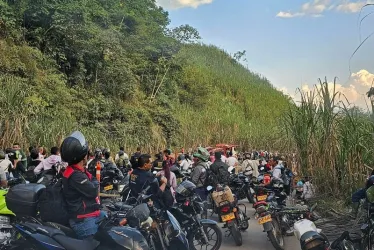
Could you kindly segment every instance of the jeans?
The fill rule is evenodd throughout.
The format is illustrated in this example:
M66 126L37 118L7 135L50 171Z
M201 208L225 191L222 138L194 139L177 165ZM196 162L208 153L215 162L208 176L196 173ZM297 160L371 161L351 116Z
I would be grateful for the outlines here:
M365 199L366 197L366 189L364 188L362 188L356 191L356 192L352 194L352 201L353 203L358 202L360 202L361 199Z
M100 211L100 215L97 217L86 218L82 220L84 221L77 222L74 220L69 220L70 227L71 227L79 238L82 239L96 234L98 230L99 226L98 222L103 219L106 215L105 211Z

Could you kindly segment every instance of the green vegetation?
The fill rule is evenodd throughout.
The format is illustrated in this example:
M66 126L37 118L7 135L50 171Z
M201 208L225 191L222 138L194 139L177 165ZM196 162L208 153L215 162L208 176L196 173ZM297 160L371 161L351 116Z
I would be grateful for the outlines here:
M218 142L233 142L248 146L273 148L281 146L279 139L279 126L282 114L290 105L289 99L271 86L266 79L247 70L238 61L246 51L235 54L234 58L216 47L197 44L200 38L198 32L187 24L170 30L168 13L156 5L154 0L66 0L62 1L28 0L0 0L0 147L4 147L17 140L24 145L37 144L48 146L55 144L74 129L81 129L93 145L117 147L122 144L129 148L141 145L147 150L163 148L167 145L173 147L183 146L187 147Z
M307 93L300 92L301 96L301 104L298 106L292 106L284 117L284 123L290 143L291 149L296 147L301 176L312 176L314 181L318 188L318 193L328 199L334 198L350 200L351 195L357 188L361 188L365 182L367 176L371 173L374 162L373 148L374 148L373 136L374 128L373 117L348 104L348 101L342 102L338 101L341 94L335 88L335 81L332 87L326 82L320 82L316 89Z

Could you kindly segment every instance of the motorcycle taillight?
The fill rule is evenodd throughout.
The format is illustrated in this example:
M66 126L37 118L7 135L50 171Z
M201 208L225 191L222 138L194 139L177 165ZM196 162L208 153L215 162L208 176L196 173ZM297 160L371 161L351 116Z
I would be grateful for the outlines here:
M230 208L229 206L225 206L227 207L222 207L221 210L222 213L226 213L229 212Z
M264 206L260 206L256 208L256 212L259 214L266 212L266 207Z

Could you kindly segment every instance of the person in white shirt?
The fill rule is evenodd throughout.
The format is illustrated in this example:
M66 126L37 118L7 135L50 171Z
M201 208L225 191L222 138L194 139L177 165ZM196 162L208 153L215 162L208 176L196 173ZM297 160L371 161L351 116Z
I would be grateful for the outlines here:
M229 155L231 156L227 159L227 164L231 167L237 167L235 166L239 165L238 159L234 156L232 152L231 151Z
M191 167L192 169L192 166L190 162L189 162L185 159L185 155L181 154L183 155L178 156L178 163L182 171L186 171L190 169Z
M13 167L12 162L8 159L6 159L6 155L4 151L0 151L0 169L7 175L9 175L9 169L12 169Z
M279 164L277 160L273 161L277 164L274 168L272 174L272 179L275 180L282 180L283 182L282 177L282 170L283 166L280 164Z
M42 170L46 171L52 169L53 166L58 163L62 161L60 155L59 148L57 147L52 147L51 150L51 155L47 158L41 161L38 166L34 169L34 173L37 174L41 172Z

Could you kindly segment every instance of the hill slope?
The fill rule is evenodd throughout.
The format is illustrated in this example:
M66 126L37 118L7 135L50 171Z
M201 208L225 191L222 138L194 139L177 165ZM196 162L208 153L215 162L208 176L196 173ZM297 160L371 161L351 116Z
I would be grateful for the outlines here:
M124 144L128 147L142 145L150 149L161 148L167 146L191 146L221 142L238 142L262 147L272 140L277 131L277 120L289 104L288 98L273 88L268 81L250 72L217 47L189 43L189 39L180 40L182 29L168 30L168 13L156 6L152 0L131 0L124 2L120 0L103 1L97 0L90 1L70 0L65 3L54 1L48 3L26 0L14 2L1 0L0 5L0 147L7 146L15 140L25 144L39 144L47 146L57 143L74 129L82 129L93 146L104 145L114 147Z

